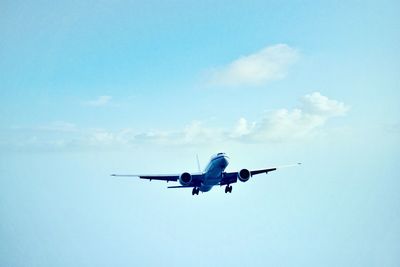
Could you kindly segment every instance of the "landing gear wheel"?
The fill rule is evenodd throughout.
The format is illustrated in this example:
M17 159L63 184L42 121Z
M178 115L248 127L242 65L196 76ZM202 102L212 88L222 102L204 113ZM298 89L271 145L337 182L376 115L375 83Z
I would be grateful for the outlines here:
M192 191L192 195L196 195L194 194L199 195L199 193L200 189L195 187L194 187Z
M229 193L228 192L230 193L232 189L232 187L228 185L225 187L225 193Z

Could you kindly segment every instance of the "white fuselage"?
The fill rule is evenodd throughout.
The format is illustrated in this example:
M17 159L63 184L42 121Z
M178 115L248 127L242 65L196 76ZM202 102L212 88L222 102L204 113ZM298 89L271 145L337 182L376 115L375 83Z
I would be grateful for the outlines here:
M219 153L211 158L210 162L209 162L204 171L204 179L201 184L200 189L200 191L205 192L210 191L212 187L220 183L221 179L222 179L222 175L229 163L228 159L230 159L223 153Z

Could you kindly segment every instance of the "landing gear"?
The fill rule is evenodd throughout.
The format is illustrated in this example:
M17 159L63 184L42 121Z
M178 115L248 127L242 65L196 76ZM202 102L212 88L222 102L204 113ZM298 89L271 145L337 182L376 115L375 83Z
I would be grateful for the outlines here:
M192 195L196 195L194 194L198 195L200 190L199 188L195 187L194 187L192 191Z
M228 185L225 187L225 193L229 193L227 192L232 193L232 186Z

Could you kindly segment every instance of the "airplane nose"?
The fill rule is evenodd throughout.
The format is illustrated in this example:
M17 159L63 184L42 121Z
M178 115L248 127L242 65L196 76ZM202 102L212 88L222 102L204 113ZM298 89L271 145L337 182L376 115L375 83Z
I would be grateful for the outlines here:
M223 157L222 162L223 167L226 167L229 163L229 161L227 157Z

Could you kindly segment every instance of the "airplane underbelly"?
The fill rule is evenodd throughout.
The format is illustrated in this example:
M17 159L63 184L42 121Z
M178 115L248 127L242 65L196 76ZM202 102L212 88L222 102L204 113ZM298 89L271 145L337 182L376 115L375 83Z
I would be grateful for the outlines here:
M203 185L203 183L200 187L200 191L205 192L207 192L211 190L213 186L211 185Z
M215 174L211 173L207 175L205 181L204 179L203 183L209 185L214 185L218 184L221 180L222 177L220 172L216 172Z
M218 185L220 182L222 178L222 173L228 164L226 159L225 158L221 158L218 160L214 160L207 170L204 179L201 184L200 189L201 191L206 192L211 190L213 186Z

